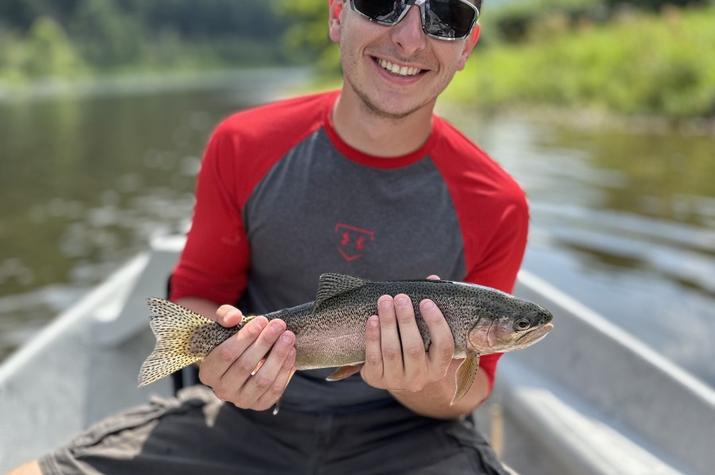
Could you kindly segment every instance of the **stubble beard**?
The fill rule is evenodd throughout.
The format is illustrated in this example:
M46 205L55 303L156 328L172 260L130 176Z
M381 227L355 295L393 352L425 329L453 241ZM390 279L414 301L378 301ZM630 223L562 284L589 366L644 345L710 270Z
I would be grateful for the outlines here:
M381 107L371 100L368 94L363 90L351 79L349 75L343 74L345 80L361 101L366 110L380 119L399 120L406 118L424 107L430 103L432 99L425 100L424 102L404 112L390 112Z

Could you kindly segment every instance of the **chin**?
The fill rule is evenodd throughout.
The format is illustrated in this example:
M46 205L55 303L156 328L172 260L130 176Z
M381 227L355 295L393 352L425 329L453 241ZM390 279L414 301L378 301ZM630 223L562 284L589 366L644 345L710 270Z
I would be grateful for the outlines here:
M409 101L412 103L407 103L407 101L391 101L379 98L373 98L356 89L357 94L368 109L374 114L384 118L399 119L409 116L421 109L430 103L430 101L420 102Z

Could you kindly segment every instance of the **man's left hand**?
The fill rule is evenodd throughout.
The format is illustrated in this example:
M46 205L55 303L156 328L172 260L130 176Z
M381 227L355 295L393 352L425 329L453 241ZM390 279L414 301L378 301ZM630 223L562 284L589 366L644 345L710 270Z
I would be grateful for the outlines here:
M371 386L392 391L404 391L419 392L428 384L435 382L444 378L453 359L454 343L451 331L442 313L430 299L422 300L419 304L420 313L430 330L430 343L429 350L425 351L424 343L418 328L412 303L406 294L398 294L394 298L388 295L381 296L378 300L378 315L374 315L369 318L366 327L366 358L361 374L365 382Z

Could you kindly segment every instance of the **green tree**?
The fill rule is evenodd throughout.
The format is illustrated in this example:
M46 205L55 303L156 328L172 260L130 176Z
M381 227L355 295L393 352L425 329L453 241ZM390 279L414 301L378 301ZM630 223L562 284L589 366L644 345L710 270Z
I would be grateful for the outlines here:
M328 15L327 2L323 0L280 0L276 6L277 11L289 20L290 25L284 37L284 43L290 54L304 61L317 61L320 68L325 71L335 71L338 66L338 50L329 40L327 28L328 22Z
M142 32L139 23L133 18L121 11L112 0L81 0L70 26L70 33L82 52L83 56L93 65L101 67L115 66L137 61L141 53L141 44Z
M62 28L53 19L46 17L39 17L32 26L24 48L24 61L22 65L22 72L29 77L74 76L81 74L85 68L82 62Z

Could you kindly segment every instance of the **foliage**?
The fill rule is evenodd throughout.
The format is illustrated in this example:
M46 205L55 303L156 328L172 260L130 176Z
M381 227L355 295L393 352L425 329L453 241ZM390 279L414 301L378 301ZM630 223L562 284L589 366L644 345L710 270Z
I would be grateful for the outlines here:
M497 46L476 53L464 73L456 78L450 92L452 98L477 103L486 108L522 103L604 108L627 114L652 114L677 118L682 117L715 116L715 57L711 53L715 48L715 7L690 11L672 10L661 17L653 15L629 15L608 26L587 27L578 32L533 39L526 44Z
M284 37L284 41L288 51L297 58L317 63L318 67L324 71L333 72L337 71L338 59L337 49L331 43L328 36L328 12L326 0L279 0L276 9L286 20L290 25Z
M647 11L654 12L669 8L704 5L709 0L630 0L626 2L618 0L521 0L490 11L489 15L485 15L485 21L493 31L493 34L503 41L513 42L524 41L554 29L560 30L571 28L578 28L586 24L602 24L608 22L613 18L631 11Z
M263 65L287 60L280 42L286 28L285 20L274 12L274 0L151 0L1 0L0 6L0 80L16 82L28 77L71 76L75 70L102 72L108 70L162 67L221 67L243 65L247 63ZM36 47L42 40L48 49Z
M496 9L485 16L482 22L485 29L502 41L516 42L526 40L535 29L548 30L561 30L570 28L574 25L585 21L599 23L608 15L603 0L524 0Z
M7 32L0 35L0 43L6 46L0 49L0 76L5 76L9 81L18 82L27 77L31 78L53 76L62 76L69 77L81 75L86 71L86 66L74 49L62 28L52 19L45 17L39 17L31 27L29 33L24 41Z
M89 63L101 68L130 62L139 56L141 47L141 27L136 18L132 18L119 9L118 5L110 0L81 0L70 24L69 29L83 55Z

